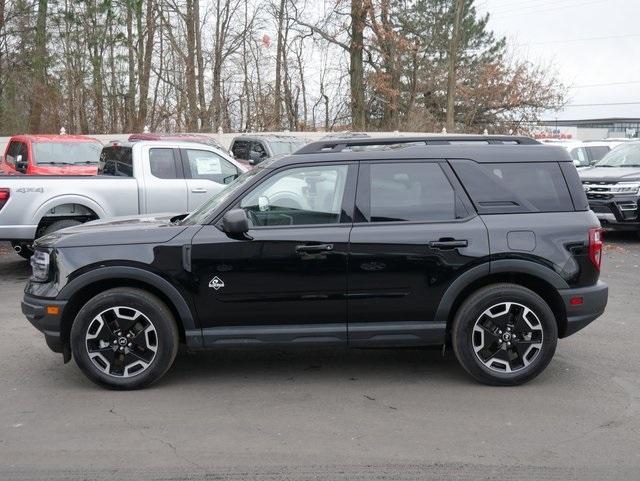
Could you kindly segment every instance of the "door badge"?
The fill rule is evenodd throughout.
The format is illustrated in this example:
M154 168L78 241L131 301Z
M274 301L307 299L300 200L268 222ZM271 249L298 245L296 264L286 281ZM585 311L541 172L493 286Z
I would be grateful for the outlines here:
M215 276L209 283L208 287L212 288L217 291L218 290L225 287L225 284L219 277Z

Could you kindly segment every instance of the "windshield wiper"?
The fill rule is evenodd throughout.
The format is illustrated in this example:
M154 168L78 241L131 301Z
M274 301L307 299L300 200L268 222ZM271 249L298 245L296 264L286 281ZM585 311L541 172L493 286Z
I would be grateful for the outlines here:
M73 163L65 162L47 161L49 162L38 162L39 165L74 165Z

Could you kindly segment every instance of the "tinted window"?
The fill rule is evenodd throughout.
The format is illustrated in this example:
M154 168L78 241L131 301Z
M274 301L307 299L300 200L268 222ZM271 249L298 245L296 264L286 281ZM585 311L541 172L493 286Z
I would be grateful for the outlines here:
M403 221L439 221L455 219L455 192L439 165L435 163L372 163L370 167L370 176L368 183L370 194L370 204L364 208L370 213L366 216L372 222Z
M117 146L103 147L100 157L99 175L105 175L116 176L133 177L132 149L129 147Z
M191 178L198 179L207 179L219 183L229 183L238 176L238 170L234 165L213 152L191 149L186 150L187 155L188 169Z
M6 158L7 163L15 167L16 159L18 155L22 155L22 161L27 163L27 155L28 153L27 146L24 142L12 141L7 151Z
M589 160L587 154L586 149L582 147L578 147L570 150L569 152L570 156L576 165L580 166L584 166L589 165Z
M249 141L237 140L233 142L232 151L235 158L246 160L249 160Z
M535 212L574 211L573 206L566 183L558 163L543 162L521 163L499 163L479 164L472 161L454 161L453 167L480 213Z
M597 161L603 158L610 150L611 149L607 146L594 146L590 147L586 147L589 152L591 157L591 162Z
M160 149L158 148L154 148L149 150L149 158L151 173L153 176L161 179L174 179L178 178L173 150L164 148Z
M342 165L332 165L294 168L278 173L269 178L254 189L241 201L240 205L247 213L251 222L255 226L302 225L340 223L341 217L343 196L347 178L348 166Z

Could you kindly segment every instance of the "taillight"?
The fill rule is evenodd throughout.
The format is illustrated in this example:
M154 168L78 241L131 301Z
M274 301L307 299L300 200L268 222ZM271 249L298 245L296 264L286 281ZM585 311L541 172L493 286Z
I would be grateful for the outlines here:
M599 271L601 267L602 255L603 244L602 237L602 228L590 228L589 231L589 258L595 268Z
M7 201L9 200L10 196L10 189L8 188L0 188L0 209L2 209Z

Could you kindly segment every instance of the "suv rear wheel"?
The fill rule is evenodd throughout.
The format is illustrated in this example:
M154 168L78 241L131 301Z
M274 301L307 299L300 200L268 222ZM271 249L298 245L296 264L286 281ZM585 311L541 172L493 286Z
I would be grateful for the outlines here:
M179 340L177 327L171 312L161 300L144 290L132 288L116 288L101 293L89 300L78 313L71 330L71 346L74 359L81 370L95 383L113 389L137 389L148 385L162 377L171 366L176 356Z
M545 301L533 291L518 285L505 283L487 286L473 293L461 306L457 312L453 322L452 335L453 347L457 358L467 372L480 382L492 385L515 385L524 383L532 379L543 371L551 360L555 352L558 334L555 316Z

